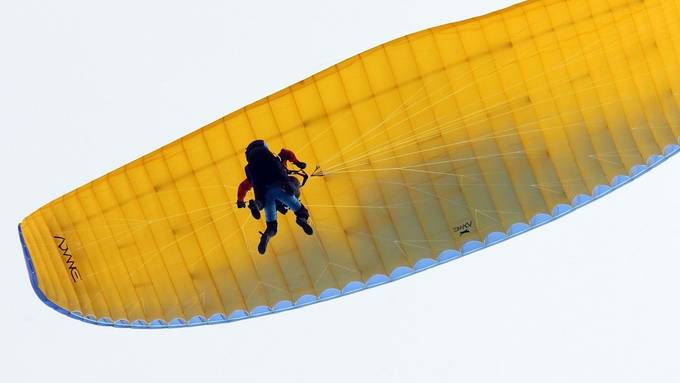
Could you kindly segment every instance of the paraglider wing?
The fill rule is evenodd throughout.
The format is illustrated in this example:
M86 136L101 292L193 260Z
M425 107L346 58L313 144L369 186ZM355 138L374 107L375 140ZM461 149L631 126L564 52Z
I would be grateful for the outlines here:
M235 320L293 308L383 283L469 253L552 220L625 183L677 151L680 132L680 22L680 3L675 0L620 1L584 0L540 0L527 2L484 16L417 32L368 50L218 120L45 205L22 221L19 229L32 281L38 295L50 306L70 316L98 324L143 327L182 326ZM291 148L305 162L320 165L301 191L301 199L310 211L314 235L306 235L296 227L293 214L279 217L278 232L263 257L257 253L257 237L264 224L235 204L236 189L244 177L245 147L255 139L264 139L271 148Z

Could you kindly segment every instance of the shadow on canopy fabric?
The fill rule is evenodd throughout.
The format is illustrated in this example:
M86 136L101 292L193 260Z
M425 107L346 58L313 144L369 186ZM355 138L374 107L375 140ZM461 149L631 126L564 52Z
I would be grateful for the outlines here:
M680 132L680 0L547 0L526 2L481 17L421 31L368 50L214 122L38 209L19 225L32 283L39 296L50 306L73 317L100 324L149 328L223 322L289 309L373 286L457 257L549 221L622 184L677 151ZM323 176L312 177L303 190L302 199L311 212L315 235L305 236L289 214L280 218L278 234L263 257L255 251L263 221L255 221L246 209L236 210L236 189L243 177L245 145L257 138L265 139L274 152L283 147L294 150L300 159L320 166Z

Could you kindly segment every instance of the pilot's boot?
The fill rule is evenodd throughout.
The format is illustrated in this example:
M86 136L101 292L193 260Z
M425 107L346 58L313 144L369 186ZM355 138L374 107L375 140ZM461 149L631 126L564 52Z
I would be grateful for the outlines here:
M312 227L308 224L309 213L305 206L301 204L301 208L295 211L296 218L296 222L304 231L308 235L312 235L313 231Z
M254 200L251 199L248 204L248 207L254 219L259 220L261 217L260 209L260 205Z
M288 210L289 210L287 206L281 202L277 200L276 201L276 207L277 211L283 214L286 214Z
M258 251L260 254L264 254L266 250L268 242L269 242L270 238L276 235L277 231L278 221L273 221L271 222L266 222L267 226L265 232L260 232L261 236L258 246Z

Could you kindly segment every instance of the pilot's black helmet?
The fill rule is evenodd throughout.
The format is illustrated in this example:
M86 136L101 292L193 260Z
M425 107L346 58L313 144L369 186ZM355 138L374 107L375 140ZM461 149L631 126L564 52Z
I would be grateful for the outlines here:
M247 161L250 163L251 159L249 155L253 149L264 147L264 148L269 149L264 141L265 140L258 139L253 141L246 147L245 154Z

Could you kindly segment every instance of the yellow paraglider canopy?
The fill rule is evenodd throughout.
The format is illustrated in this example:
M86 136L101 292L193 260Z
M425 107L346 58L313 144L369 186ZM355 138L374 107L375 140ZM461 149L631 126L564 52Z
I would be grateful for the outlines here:
M481 17L417 32L366 51L216 121L43 206L20 223L20 230L31 278L39 297L57 310L86 321L123 326L158 327L228 321L304 305L393 279L488 245L552 219L621 184L676 151L680 128L680 22L680 4L675 0L540 0L527 2ZM236 209L236 190L244 175L246 144L263 138L275 154L281 148L292 149L303 162L320 166L302 190L301 199L310 211L315 234L307 237L295 224L293 215L279 216L279 228L264 257L255 250L263 221L255 221L246 209Z

